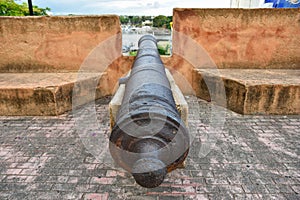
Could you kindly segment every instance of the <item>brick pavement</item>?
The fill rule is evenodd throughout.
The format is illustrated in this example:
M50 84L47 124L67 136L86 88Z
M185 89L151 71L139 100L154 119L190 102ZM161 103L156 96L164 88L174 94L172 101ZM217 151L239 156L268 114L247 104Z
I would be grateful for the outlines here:
M188 97L190 113L189 117L193 138L186 168L177 170L169 174L161 186L153 189L147 189L139 187L128 173L114 166L109 157L104 158L108 162L99 161L92 155L93 151L84 146L75 126L75 122L72 112L56 117L0 117L0 199L126 199L186 199L300 199L300 116L243 116L213 105L193 97ZM107 113L109 98L96 101L97 118L100 123L100 129L92 134L106 139L109 134L109 117ZM91 125L87 122L83 128L88 130ZM96 150L101 148L95 139Z

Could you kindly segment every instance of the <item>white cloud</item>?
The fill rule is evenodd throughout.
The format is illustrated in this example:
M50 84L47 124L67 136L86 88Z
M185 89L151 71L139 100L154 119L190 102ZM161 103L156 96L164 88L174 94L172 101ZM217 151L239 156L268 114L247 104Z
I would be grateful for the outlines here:
M61 1L53 0L33 0L33 4L37 5L41 7L50 7L53 14L108 14L131 15L157 15L161 14L166 15L172 15L172 11L174 7L191 8L207 8L230 7L230 0L172 0L174 1L168 0L161 1L155 0L65 0Z

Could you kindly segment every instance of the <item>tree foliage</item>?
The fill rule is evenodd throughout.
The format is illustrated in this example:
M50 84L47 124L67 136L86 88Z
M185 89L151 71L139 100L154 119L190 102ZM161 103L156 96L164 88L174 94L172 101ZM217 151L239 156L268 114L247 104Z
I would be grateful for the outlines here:
M119 16L121 24L127 24L129 22L129 18L126 16L122 16L121 14L120 18Z
M161 27L170 29L170 23L172 20L172 16L167 16L161 15L154 17L154 18L151 16L126 16L122 15L121 14L120 19L121 24L126 24L130 23L137 26L141 26L142 22L144 22L147 20L148 20L152 21L153 18L153 20L153 26L156 27Z
M170 22L172 21L172 17L171 16L169 17L162 15L158 15L160 16L156 16L153 20L153 26L156 27L170 28Z
M152 17L150 16L141 16L142 21L151 20L152 20Z
M22 4L18 4L13 0L0 0L0 16L28 16L29 14L28 4L24 2ZM46 7L47 8L39 8L38 6L34 6L33 4L33 9L34 15L47 15L47 11L50 11L50 8Z
M139 16L129 16L129 17L131 24L136 25L140 25L142 22L142 18Z

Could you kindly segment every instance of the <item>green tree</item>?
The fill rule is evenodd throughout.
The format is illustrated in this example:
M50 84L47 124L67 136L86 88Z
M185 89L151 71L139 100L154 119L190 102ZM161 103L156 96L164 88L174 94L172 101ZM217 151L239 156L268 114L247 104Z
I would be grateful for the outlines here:
M0 0L0 16L28 16L29 14L28 4L26 3L18 4L13 0ZM50 11L50 8L46 7L47 8L40 8L37 6L33 6L33 9L34 15L47 15L47 11Z
M155 27L159 27L170 28L170 22L172 21L172 17L168 17L163 15L158 15L160 16L156 16L153 20L153 26Z
M126 16L122 16L121 14L120 18L119 16L121 24L127 24L129 22L129 18Z
M152 19L151 16L142 16L141 19L142 21L151 20Z
M141 17L137 16L133 16L131 20L131 23L135 25L139 25L143 22L142 21Z
M33 11L34 15L42 16L45 15L49 15L46 13L52 10L48 7L44 8L41 8L37 6L33 5ZM27 9L28 6L27 3L23 3L23 7L24 5ZM29 11L25 14L28 15L29 15Z

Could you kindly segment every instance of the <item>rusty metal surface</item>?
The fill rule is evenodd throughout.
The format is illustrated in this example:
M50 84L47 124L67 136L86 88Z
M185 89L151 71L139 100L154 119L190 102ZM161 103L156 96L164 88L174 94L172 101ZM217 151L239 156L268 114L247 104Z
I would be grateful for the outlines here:
M182 165L188 153L189 147L189 137L187 129L181 119L176 107L169 82L166 76L165 69L158 52L156 39L150 35L145 35L139 41L139 49L130 74L127 80L122 79L122 84L125 84L125 92L122 103L117 115L116 124L113 128L110 137L110 153L117 164L132 174L138 184L149 188L156 187L162 183L167 173Z

